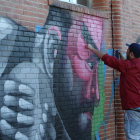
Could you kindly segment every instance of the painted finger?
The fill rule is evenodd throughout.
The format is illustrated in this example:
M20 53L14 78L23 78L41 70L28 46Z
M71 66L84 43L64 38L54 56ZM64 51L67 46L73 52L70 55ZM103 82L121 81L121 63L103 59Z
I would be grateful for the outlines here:
M18 113L17 118L18 123L20 123L26 125L33 125L34 123L34 118L29 116L24 115L20 113Z
M15 134L17 131L17 130L8 123L6 122L8 121L2 120L0 122L1 133L4 135L8 136L10 139L11 137L14 138Z
M21 109L26 110L33 110L34 109L34 105L27 101L21 98L20 99L14 96L13 96L8 95L4 96L4 102L6 106L19 106Z
M11 80L7 80L4 85L4 92L7 94L11 94L18 95L23 94L24 95L33 96L34 94L34 90L28 86L23 84L20 84L16 82Z
M46 123L48 119L47 116L46 112L45 114L44 112L42 115L43 122Z
M34 94L34 90L28 86L23 84L21 84L20 86L19 84L19 89L20 93L25 94L29 96L33 96Z
M34 109L34 105L31 103L21 98L19 100L19 106L21 109L28 110L33 110Z
M39 127L41 138L44 138L45 134L45 125L44 124L40 124Z
M14 96L7 95L5 96L4 97L4 104L7 106L18 106L19 102L18 104L19 101L19 98L18 98Z
M17 120L17 113L5 106L4 105L1 109L1 117L6 120L10 122L16 122Z
M19 92L18 89L19 84L15 82L10 80L6 80L6 82L4 84L4 91L6 94L15 93Z
M15 139L18 140L29 140L28 137L23 134L19 132L17 132L15 136Z
M44 138L45 134L46 126L48 125L46 125L48 118L47 119L47 114L45 113L42 114L43 123L39 125L39 131L40 129L39 134L41 137L42 138Z
M48 111L48 104L46 102L44 105L45 110Z

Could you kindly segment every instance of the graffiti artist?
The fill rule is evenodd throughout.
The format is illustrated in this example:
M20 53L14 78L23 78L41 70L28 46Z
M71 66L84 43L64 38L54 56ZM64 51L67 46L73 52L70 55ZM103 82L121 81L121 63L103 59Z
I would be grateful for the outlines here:
M127 140L138 139L136 140L140 139L140 95L140 85L139 87L140 81L140 45L137 43L132 43L131 45L127 44L126 44L128 47L126 54L127 58L126 61L120 52L121 59L120 60L115 57L105 54L94 48L89 44L85 47L90 50L102 60L107 65L121 72L120 79L120 95L121 99L122 109L125 110L124 117L124 128L126 135Z

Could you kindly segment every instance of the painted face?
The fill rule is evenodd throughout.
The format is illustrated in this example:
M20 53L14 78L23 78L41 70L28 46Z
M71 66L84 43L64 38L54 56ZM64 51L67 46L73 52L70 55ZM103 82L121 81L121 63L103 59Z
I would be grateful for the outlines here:
M85 46L89 43L95 48L99 50L101 49L102 26L102 21L101 19L96 17L88 18L87 15L83 15L85 16L80 20L82 21L77 21L78 19L73 20L73 24L70 29L68 35L68 45L67 49L62 52L67 55L63 55L63 61L61 58L61 67L63 67L63 70L59 71L58 69L56 74L54 74L54 87L58 91L54 91L56 104L59 112L70 137L73 139L72 136L76 135L77 131L80 132L79 140L80 139L86 137L86 134L91 132L91 119L93 114L94 108L94 106L98 106L99 101L100 99L98 81L98 67L99 59L90 51L85 49ZM62 77L63 76L61 83L58 83L57 79L60 77L55 75L59 73ZM63 94L64 100L61 98L56 96L59 94ZM57 67L55 63L54 70L59 66L60 68L60 64L57 63ZM77 22L76 26L75 22Z

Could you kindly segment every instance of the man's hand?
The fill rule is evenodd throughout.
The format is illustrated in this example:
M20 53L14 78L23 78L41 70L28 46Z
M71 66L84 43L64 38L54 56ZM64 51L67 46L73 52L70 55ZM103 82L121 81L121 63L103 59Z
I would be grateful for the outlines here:
M121 60L125 60L125 58L120 50L119 52L118 50L119 55L120 53L120 58Z
M92 51L93 47L89 44L87 44L86 49L88 49Z
M105 53L103 53L100 51L94 48L89 44L85 47L90 50L97 56L101 59L104 54Z

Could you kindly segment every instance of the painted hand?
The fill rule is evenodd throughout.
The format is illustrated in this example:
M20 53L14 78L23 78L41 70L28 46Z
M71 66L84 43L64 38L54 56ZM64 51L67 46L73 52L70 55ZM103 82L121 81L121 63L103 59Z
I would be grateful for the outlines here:
M20 84L11 80L7 80L4 85L4 89L5 95L3 99L5 105L1 108L1 119L2 117L0 124L2 134L3 134L13 139L23 139L27 140L28 139L27 136L18 131L17 126L19 124L23 125L26 127L32 126L34 123L35 119L31 116L26 115L27 113L26 112L34 110L34 106L31 102L26 100L22 97L20 96L22 95L27 96L25 97L32 96L33 98L34 94L35 94L33 89L28 86L24 85L25 84ZM19 111L19 112L17 111L18 109Z
M45 140L48 138L54 140L56 139L56 132L53 123L54 119L57 114L57 110L55 105L53 96L51 91L47 80L44 74L40 72L42 71L32 63L22 63L18 65L13 69L8 76L8 78L12 80L6 80L4 84L4 92L5 94L3 98L4 104L1 108L1 114L0 119L1 117L0 125L1 133L5 138L4 140L10 139L21 140Z

